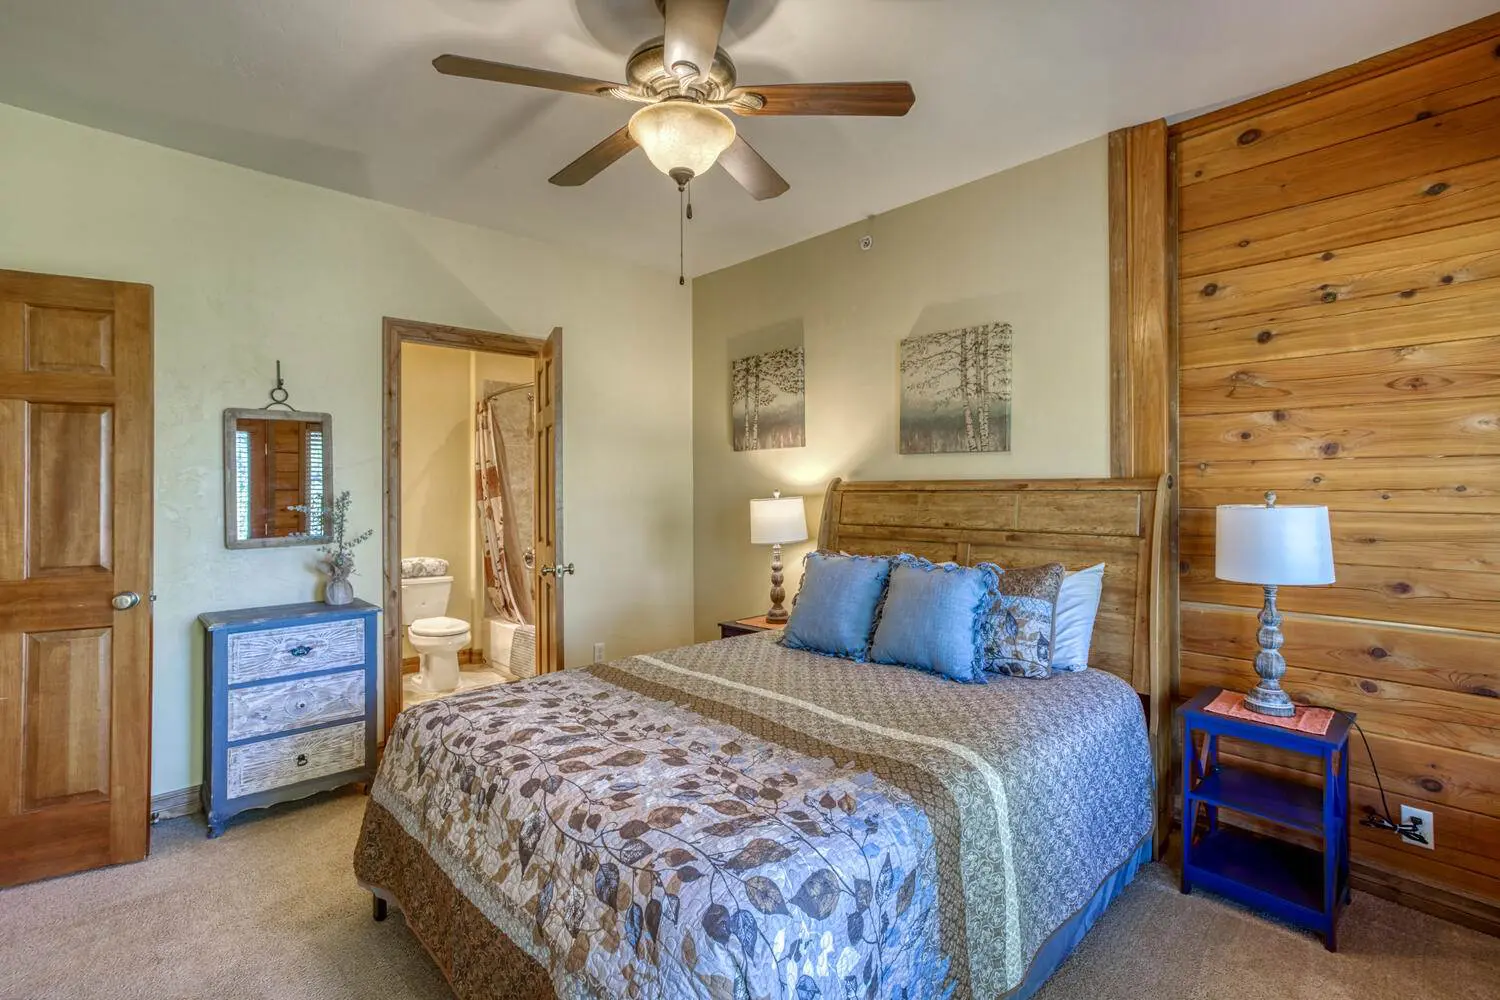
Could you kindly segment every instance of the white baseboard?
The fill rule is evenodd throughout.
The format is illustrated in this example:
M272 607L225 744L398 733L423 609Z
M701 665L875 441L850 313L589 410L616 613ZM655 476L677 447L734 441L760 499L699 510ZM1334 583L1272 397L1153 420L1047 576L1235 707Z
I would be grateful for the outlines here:
M200 813L202 809L200 798L200 786L195 785L173 791L162 793L150 799L151 823Z

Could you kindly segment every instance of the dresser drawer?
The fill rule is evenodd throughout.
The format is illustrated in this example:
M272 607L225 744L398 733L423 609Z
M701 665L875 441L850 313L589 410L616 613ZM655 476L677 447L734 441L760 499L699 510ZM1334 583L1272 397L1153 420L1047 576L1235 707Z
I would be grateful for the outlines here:
M230 634L227 638L228 679L231 684L364 664L365 618L349 619Z
M361 721L230 748L227 754L226 782L228 798L232 799L328 775L360 768L366 764L366 722Z
M364 715L367 674L361 669L346 672L230 689L227 694L227 741L234 741Z

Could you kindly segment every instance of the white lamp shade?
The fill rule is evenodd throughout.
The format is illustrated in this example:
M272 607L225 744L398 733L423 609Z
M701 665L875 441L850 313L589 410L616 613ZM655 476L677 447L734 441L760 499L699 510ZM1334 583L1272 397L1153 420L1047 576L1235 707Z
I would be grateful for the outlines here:
M713 166L720 154L732 144L736 136L735 127L728 117L716 109L689 101L669 100L642 108L633 115L628 124L629 134L644 151L652 164L663 173L669 174L676 169L685 169L695 176L701 176Z
M1321 506L1222 505L1217 508L1216 527L1216 578L1228 581L1274 586L1289 585L1327 585L1335 581L1328 508Z
M806 540L808 536L803 496L756 499L750 500L751 544L783 544Z

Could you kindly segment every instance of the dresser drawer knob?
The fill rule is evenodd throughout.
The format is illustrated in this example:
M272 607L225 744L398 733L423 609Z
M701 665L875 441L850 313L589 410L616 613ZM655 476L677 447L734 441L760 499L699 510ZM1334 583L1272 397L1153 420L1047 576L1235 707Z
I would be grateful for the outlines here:
M312 651L312 647L302 644L290 648L288 652L295 657L303 657L309 655Z
M295 760L296 766L300 767L305 766L308 762L308 758L305 752L297 755Z

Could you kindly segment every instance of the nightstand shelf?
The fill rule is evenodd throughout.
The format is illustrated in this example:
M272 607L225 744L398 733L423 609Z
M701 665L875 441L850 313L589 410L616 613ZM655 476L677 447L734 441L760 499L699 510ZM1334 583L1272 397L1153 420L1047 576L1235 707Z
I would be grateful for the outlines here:
M743 619L718 622L722 638L728 638L761 632L781 630L785 627L786 622L769 622L764 615Z
M1322 789L1290 780L1227 765L1219 765L1217 769L1202 778L1193 796L1208 805L1226 808L1293 829L1321 836L1324 831Z
M1184 726L1182 892L1203 888L1321 933L1330 952L1337 949L1337 921L1349 900L1349 774L1348 739L1353 715L1336 712L1326 734L1307 733L1270 724L1208 712L1206 707L1222 692L1205 688L1179 710ZM1320 787L1219 761L1219 742L1224 737L1317 758L1322 781ZM1221 822L1220 809L1259 821L1256 832ZM1285 838L1291 831L1318 844L1312 848Z
M1277 911L1282 906L1291 906L1300 911L1301 923L1322 920L1322 857L1318 851L1234 827L1221 826L1217 831L1204 837L1194 846L1192 861L1185 875L1194 884L1266 910Z

